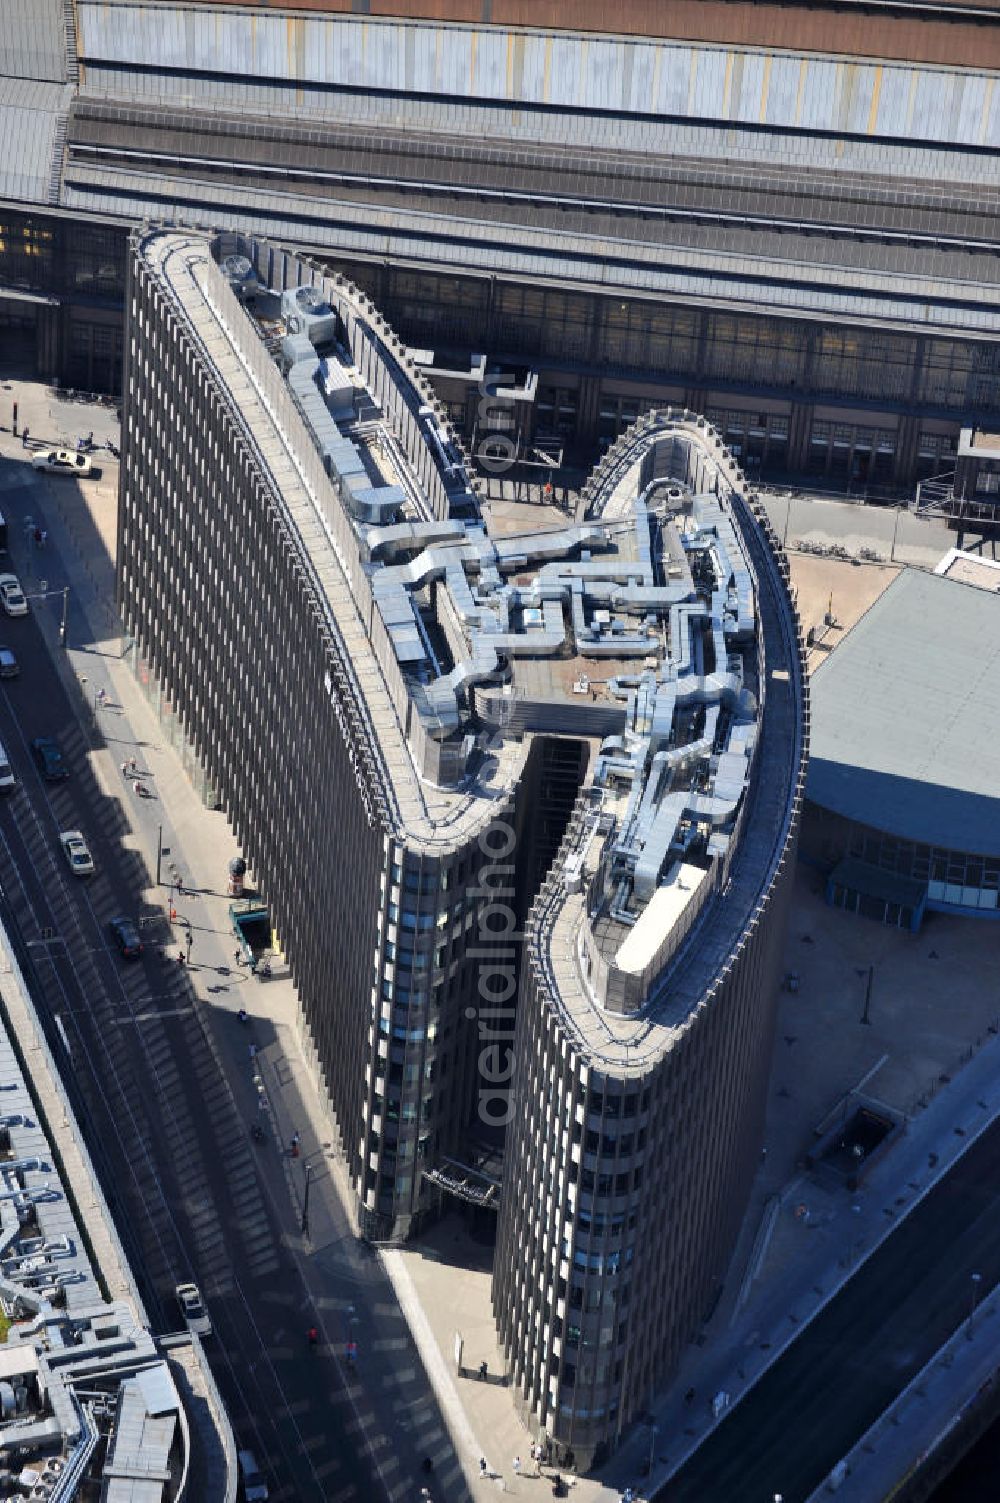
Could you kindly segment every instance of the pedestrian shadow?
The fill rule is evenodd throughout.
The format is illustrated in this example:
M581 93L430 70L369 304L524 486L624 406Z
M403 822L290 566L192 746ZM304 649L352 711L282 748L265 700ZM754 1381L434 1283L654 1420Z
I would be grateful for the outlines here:
M459 1366L456 1373L460 1378L485 1383L483 1384L505 1388L509 1386L509 1380L506 1374L489 1372L483 1373L482 1369L478 1367Z

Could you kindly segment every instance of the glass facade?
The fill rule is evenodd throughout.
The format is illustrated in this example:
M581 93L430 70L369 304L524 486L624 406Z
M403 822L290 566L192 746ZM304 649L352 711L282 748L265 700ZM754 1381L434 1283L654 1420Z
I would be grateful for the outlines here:
M881 870L927 884L928 899L932 906L962 907L990 914L997 914L1000 901L1000 850L993 856L976 855L918 844L861 825L851 824L846 852Z
M558 436L570 450L585 456L607 446L644 409L692 390L698 411L709 405L698 393L730 391L735 399L719 410L740 415L745 427L731 434L749 468L773 475L810 472L857 484L915 480L948 469L949 451L930 452L930 440L946 438L933 426L953 414L956 434L960 421L1000 409L1000 349L973 341L825 325L748 313L678 306L541 285L341 261L335 264L369 293L408 343L440 352L486 350L499 359L533 363L540 375L535 427L540 436ZM127 235L126 227L9 210L0 212L0 287L57 298L58 328L55 346L39 344L41 372L79 389L117 393L121 389L122 321ZM832 433L825 418L813 421L810 406L822 400L871 404L873 418L852 435ZM920 420L920 453L901 449L894 438L902 413ZM786 443L793 405L806 408L805 446ZM783 399L784 410L754 424L754 400L765 394ZM600 411L579 399L582 380L597 380ZM633 398L621 389L624 377L648 384L649 397Z

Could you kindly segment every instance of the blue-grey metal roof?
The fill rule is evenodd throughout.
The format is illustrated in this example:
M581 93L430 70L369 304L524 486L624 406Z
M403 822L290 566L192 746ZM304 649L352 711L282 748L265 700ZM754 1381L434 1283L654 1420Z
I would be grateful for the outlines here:
M0 197L42 204L54 201L54 185L58 183L58 170L62 147L58 129L60 120L65 118L72 96L71 85L0 77Z
M3 0L0 10L0 74L24 79L63 82L67 79L67 50L66 11L62 0Z
M916 843L975 854L1000 855L1000 595L912 569L900 574L817 671L812 680L811 754L806 797L827 810Z

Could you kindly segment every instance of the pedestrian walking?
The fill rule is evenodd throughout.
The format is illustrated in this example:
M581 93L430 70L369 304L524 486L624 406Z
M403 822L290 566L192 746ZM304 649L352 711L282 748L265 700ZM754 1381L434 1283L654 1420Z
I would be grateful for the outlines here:
M255 1060L257 1052L257 1047L255 1043L251 1042L248 1047L250 1060Z
M519 1456L515 1456L513 1460L513 1468L515 1475L520 1475L521 1469L521 1460Z
M33 536L36 547L40 547L42 535L40 527L35 527Z
M177 956L177 962L180 967L183 967L185 964L185 955L183 951L180 951Z
M129 764L127 761L123 761L121 765L121 772L123 777L127 777L129 772Z
M22 435L22 446L25 450L28 446L29 440L29 431L28 427L24 427Z
M486 1477L488 1469L487 1460L482 1456L479 1461L480 1475L483 1479Z
M236 965L241 967L244 963L243 956L241 950L237 949L234 953L234 962Z
M134 756L128 761L128 766L132 774L134 775L138 772L137 761Z
M107 692L103 687L98 689L96 697L99 706L104 708L107 698Z
M479 1366L479 1381L486 1381L488 1376L488 1365L487 1361L482 1361Z
M39 542L39 546L44 549L47 545L47 530L42 529L40 533Z

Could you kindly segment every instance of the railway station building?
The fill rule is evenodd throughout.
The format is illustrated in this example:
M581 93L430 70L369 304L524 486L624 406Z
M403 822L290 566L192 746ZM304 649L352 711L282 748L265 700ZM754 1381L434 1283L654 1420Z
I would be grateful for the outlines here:
M571 0L289 0L281 7L221 0L7 0L0 18L0 337L25 368L87 391L120 389L128 231L141 221L246 230L315 256L365 289L423 364L473 452L498 428L525 462L560 456L587 464L650 407L672 403L706 414L749 474L898 487L953 470L962 426L982 426L1000 405L1000 126L995 19L987 7L827 1L776 6L714 0L622 0L610 6ZM527 396L484 417L479 369Z

